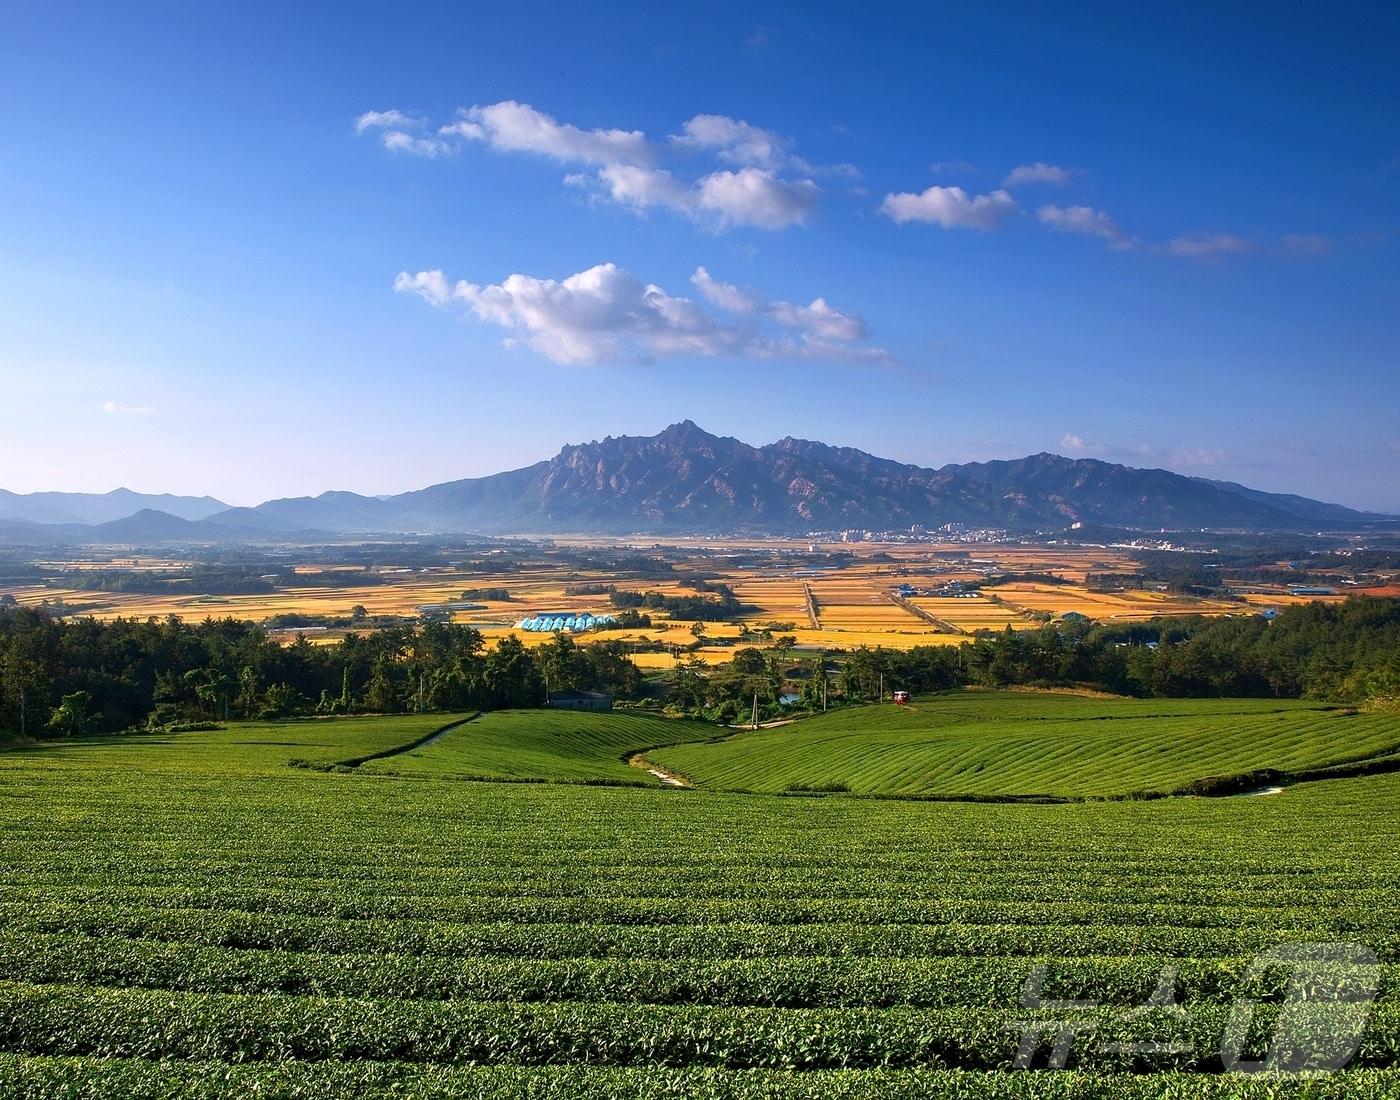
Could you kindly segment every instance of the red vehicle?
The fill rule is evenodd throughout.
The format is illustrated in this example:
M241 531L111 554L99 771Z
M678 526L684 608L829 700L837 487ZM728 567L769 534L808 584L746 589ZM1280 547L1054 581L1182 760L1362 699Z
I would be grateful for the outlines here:
M893 692L893 700L896 705L908 705L910 698L910 692L903 690L897 690Z

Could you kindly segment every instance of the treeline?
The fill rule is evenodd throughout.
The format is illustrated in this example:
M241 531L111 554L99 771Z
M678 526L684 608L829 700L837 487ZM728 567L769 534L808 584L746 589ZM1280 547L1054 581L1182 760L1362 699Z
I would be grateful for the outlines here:
M508 602L514 600L511 592L508 588L500 587L486 587L484 588L473 588L464 590L460 595L460 599L465 601L478 600L486 600Z
M1032 571L1030 572L1008 572L990 575L982 579L965 583L964 588L973 589L996 587L1013 583L1028 582L1049 585L1068 585L1073 582L1064 577L1053 573Z
M704 594L674 596L655 591L636 592L615 590L610 593L610 600L613 606L620 609L636 609L643 608L665 612L674 620L725 621L735 618L744 611L744 606L728 586L706 582L693 582L702 585Z
M1135 696L1311 698L1386 705L1400 701L1400 599L1354 597L1339 604L1310 603L1286 609L1272 623L1258 616L1169 618L1123 625L1070 623L1040 629L987 634L961 646L920 647L904 652L862 648L849 656L842 666L841 687L852 698L874 698L883 673L885 686L925 692L959 686L1084 686Z
M63 584L74 588L119 593L154 594L195 593L221 596L267 594L282 588L313 587L359 587L382 584L386 580L382 575L368 570L346 569L299 571L288 569L269 570L261 567L213 566L197 565L187 570L70 570L58 572L57 577Z
M277 644L260 625L234 620L56 620L39 608L0 608L0 735L60 736L119 731L143 726L316 714L527 707L544 704L546 693L574 689L605 691L621 699L639 699L648 689L624 642L580 644L563 635L531 650L510 634L488 652L480 632L463 624L431 623L350 635L337 645ZM781 712L785 695L815 709L825 691L831 700L873 700L898 689L925 692L964 686L1077 686L1137 696L1305 697L1373 705L1400 705L1400 599L1355 597L1342 603L1298 605L1269 622L1259 616L1170 618L1123 625L1068 622L1033 630L982 634L969 642L899 651L862 647L848 653L802 654L784 637L772 650L738 649L729 664L709 670L696 653L677 663L669 687L669 703L678 710L730 721L749 717L756 701L765 718ZM643 619L633 608L619 617Z
M435 623L350 635L338 644L318 646L301 639L286 647L270 639L260 625L229 619L186 624L176 620L57 621L38 609L0 609L0 734L44 737L116 732L140 726L318 714L483 709L542 705L546 692L575 688L606 691L626 699L642 691L643 679L619 642L579 647L565 637L531 650L509 635L488 652L481 634L468 626Z

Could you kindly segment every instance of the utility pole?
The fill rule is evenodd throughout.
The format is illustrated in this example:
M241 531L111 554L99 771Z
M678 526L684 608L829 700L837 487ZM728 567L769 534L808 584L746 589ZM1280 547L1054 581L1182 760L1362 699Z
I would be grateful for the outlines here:
M20 735L23 739L26 734L26 695L24 687L21 685L20 694Z
M879 674L879 690L878 701L882 703L884 698L883 691L883 670Z
M755 689L753 697L752 722L752 727L755 731L758 727L758 693Z
M420 673L418 695L418 712L422 713L424 709L425 679L425 672L420 668Z
M824 714L827 711L828 687L829 682L824 662L823 660L821 673L822 677L822 710Z

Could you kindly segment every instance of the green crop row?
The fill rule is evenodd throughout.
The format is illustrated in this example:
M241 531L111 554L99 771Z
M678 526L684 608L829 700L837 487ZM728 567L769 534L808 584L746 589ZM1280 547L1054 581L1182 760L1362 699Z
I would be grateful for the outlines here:
M0 983L0 1049L23 1054L230 1061L407 1061L459 1065L484 1063L700 1066L795 1069L952 1067L1008 1070L1022 1048L1027 1012L979 1008L792 1008L451 1001L346 999L299 996L208 994ZM1071 1066L1105 1071L1218 1070L1228 1008L1211 1005L1127 1015L1116 1009L1079 1009ZM1400 1053L1400 1006L1381 1005L1367 1018L1355 1064L1361 1067L1391 1067ZM1257 1011L1250 1055L1261 1055L1276 1018L1276 1006L1264 1005ZM1172 1044L1172 1052L1122 1052L1119 1043ZM1053 1029L1046 1037L1044 1056L1055 1038Z
M511 959L476 957L457 959L373 953L332 955L303 951L237 949L113 938L10 934L0 935L0 980L32 984L56 983L222 993L289 993L333 997L375 997L520 1001L566 1000L635 1003L794 1007L976 1006L1013 1008L1020 1005L1026 982L1041 961L1032 958L890 957L631 958ZM1239 996L1263 997L1280 994L1286 977L1280 972L1242 983L1250 959L1182 960L1138 956L1133 958L1047 958L1042 997L1132 1006L1149 1002L1165 968L1172 970L1174 996L1183 1003L1228 1002ZM1400 971L1393 965L1384 969L1380 1001L1400 999Z
M1122 1076L1069 1071L1010 1073L942 1069L793 1071L555 1066L432 1066L393 1062L241 1064L163 1060L33 1057L0 1054L0 1094L12 1100L110 1100L223 1100L234 1095L280 1100L449 1100L510 1096L536 1100L719 1100L963 1100L974 1097L986 1100L1390 1100L1400 1092L1400 1071L1358 1070L1307 1079L1284 1080L1241 1076L1168 1073Z
M411 900L384 898L382 904L310 893L251 892L227 895L214 905L207 896L192 897L177 889L151 896L107 901L109 907L147 904L160 908L208 908L211 912L232 911L346 919L440 921L459 923L506 921L520 924L589 923L656 925L749 921L773 925L822 923L1006 925L1041 926L1145 927L1275 929L1318 923L1338 934L1390 930L1400 924L1400 911L1395 906L1335 907L1319 912L1317 906L1239 907L1045 901L1037 905L909 899L756 898L686 899L610 897L510 897L466 899L454 898ZM87 905L64 897L49 900L39 891L26 904ZM13 901L0 904L0 914L22 905Z
M1051 872L984 868L973 874L935 866L876 873L868 868L833 881L829 868L698 866L680 862L631 866L596 864L605 879L588 877L583 867L566 863L545 868L483 863L471 867L394 869L356 866L330 868L287 861L232 866L213 859L168 862L158 870L136 870L111 863L90 869L56 868L47 854L41 859L12 859L0 875L0 901L36 900L334 913L345 916L417 916L455 904L471 905L523 895L542 899L615 897L664 901L753 898L771 902L806 899L873 902L888 897L904 902L989 903L1031 908L1045 904L1185 906L1251 911L1304 908L1400 912L1400 876L1384 869L1357 870L1344 886L1256 876L1248 885L1219 882L1219 872L1174 870L1163 880L1164 868L1136 871L1114 868L1110 881L1095 881L1089 868L1068 863Z
M651 925L575 922L523 924L503 920L464 924L395 920L369 921L196 910L137 909L132 907L74 908L60 905L27 909L17 906L0 907L0 921L14 933L65 933L336 954L381 952L453 958L482 955L540 958L605 957L735 958L780 956L1074 956L1145 954L1178 958L1211 958L1250 955L1284 941L1309 942L1333 939L1325 928L1257 929L1155 926L858 924L819 922L789 925L751 923ZM1365 940L1382 960L1400 962L1400 932L1390 931Z

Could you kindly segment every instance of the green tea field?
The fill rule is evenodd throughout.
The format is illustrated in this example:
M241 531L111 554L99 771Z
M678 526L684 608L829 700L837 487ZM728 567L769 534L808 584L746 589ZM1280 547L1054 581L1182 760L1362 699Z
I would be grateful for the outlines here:
M579 780L652 780L622 760L633 750L727 732L642 717L514 712L478 717L413 750L352 766L344 762L416 742L463 716L235 725L224 731L66 743L0 752L0 1095L7 1097L1058 1097L1384 1097L1400 1090L1400 773L1298 784L1270 797L983 804L589 785ZM965 753L983 726L994 743L981 773L1018 766L1000 789L1029 791L1027 746L1041 745L1046 788L1088 795L1110 788L1109 756L1069 725L1131 729L1112 743L1192 746L1192 767L1145 750L1125 784L1158 788L1239 764L1316 762L1376 753L1393 744L1394 725L1300 705L1141 703L1020 695L937 699L906 715L888 707L649 753L647 758L722 752L784 734L796 766L750 786L839 777L860 719L878 758L893 751L877 736L938 738L930 716L962 709ZM1251 969L1251 959L1282 944L1359 943L1380 958L1379 990L1347 1069L1299 1079L1231 1073L1221 1043L1238 997L1257 1000L1243 1055L1259 1058L1282 1017L1286 972ZM1058 1069L1055 1028L1036 1030L1066 1011L1074 1018ZM810 765L828 728L836 739L832 764ZM901 769L939 767L907 758L877 782L895 789ZM460 778L484 774L576 782L495 782ZM1120 706L1121 720L1090 716Z
M681 745L648 753L647 758L688 778L695 786L764 791L841 786L854 792L914 795L1108 797L1143 792L1169 792L1197 780L1271 769L1289 772L1400 754L1400 714L1366 714L1313 703L1272 700L1118 700L1047 694L958 692L915 700L911 707L858 707L767 730L738 732L718 743Z
M614 781L651 784L646 773L626 764L625 757L645 747L714 738L720 731L710 724L616 713L545 711L504 711L485 714L419 748L365 765L367 773L439 778L549 779Z

